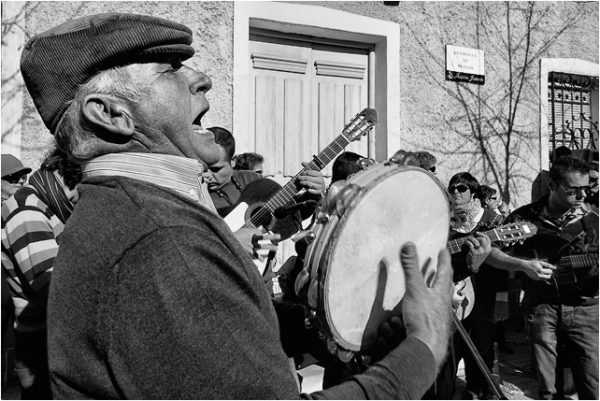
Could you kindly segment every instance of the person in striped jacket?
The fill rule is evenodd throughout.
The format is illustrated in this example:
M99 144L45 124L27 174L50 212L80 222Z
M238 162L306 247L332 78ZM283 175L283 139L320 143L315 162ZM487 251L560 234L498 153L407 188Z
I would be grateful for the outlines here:
M64 225L71 213L77 197L76 185L81 174L78 166L67 160L65 155L59 150L55 150L46 158L39 170L30 177L29 182L2 204L2 265L14 307L15 353L15 365L21 388L21 399L51 399L46 346L46 308L49 286L59 242Z

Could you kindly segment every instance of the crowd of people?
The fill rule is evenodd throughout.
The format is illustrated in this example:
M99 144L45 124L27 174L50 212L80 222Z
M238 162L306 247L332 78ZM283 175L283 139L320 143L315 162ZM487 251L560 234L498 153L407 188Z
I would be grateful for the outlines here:
M234 134L221 127L202 128L202 117L210 108L205 95L212 85L210 77L182 63L194 55L190 28L155 16L110 13L75 19L31 38L23 51L20 72L42 120L55 139L55 148L25 183L31 170L12 155L2 155L2 339L11 327L15 346L14 362L22 399L78 398L261 399L286 398L381 399L453 399L458 363L464 358L468 398L490 399L503 397L489 374L494 358L496 294L511 272L521 277L524 293L523 303L540 398L549 399L564 395L557 381L563 362L570 367L579 399L598 399L598 168L570 155L555 157L534 202L510 212L496 189L480 183L469 171L457 172L446 185L451 214L449 240L465 239L459 250L439 249L436 279L426 284L413 243L398 244L397 257L405 272L406 290L400 309L380 324L376 351L368 364L340 360L330 353L321 333L306 323L306 310L294 291L295 276L289 277L283 296L275 296L272 285L276 272L258 270L254 258L276 250L278 241L304 229L301 222L317 214L329 191L337 190L376 161L345 151L333 163L330 187L320 171L306 169L298 176L292 205L265 226L230 229L225 219L250 191L266 193L282 188L263 176L264 157L253 153L236 154ZM327 369L322 391L304 395L296 367L307 354ZM401 150L385 162L415 166L436 180L436 158L430 152ZM508 243L486 234L520 222L537 227L522 244ZM457 307L472 302L470 315L456 319ZM467 300L466 286L472 286L474 297Z

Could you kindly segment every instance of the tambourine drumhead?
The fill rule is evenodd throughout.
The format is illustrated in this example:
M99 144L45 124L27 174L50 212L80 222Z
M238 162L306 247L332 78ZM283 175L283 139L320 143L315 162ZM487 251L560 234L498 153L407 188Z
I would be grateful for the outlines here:
M337 344L347 350L356 351L368 350L374 343L380 323L388 318L394 309L398 308L405 292L405 277L399 258L401 246L409 241L416 244L421 266L426 276L433 276L437 267L437 255L442 248L446 247L449 223L449 208L445 191L437 180L424 170L407 166L387 165L375 165L351 178L348 183L362 187L339 219L333 218L319 231L314 250L307 260L319 264L319 302L317 315Z

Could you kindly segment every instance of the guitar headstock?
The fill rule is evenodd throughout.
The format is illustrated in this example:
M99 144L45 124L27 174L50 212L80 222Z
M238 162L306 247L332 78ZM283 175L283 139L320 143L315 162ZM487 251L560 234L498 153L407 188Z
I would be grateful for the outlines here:
M503 225L498 227L494 231L499 235L499 241L503 242L505 246L513 245L518 242L522 242L526 239L533 236L537 233L537 227L533 224L529 222L516 222Z
M359 139L369 131L377 122L378 118L376 110L371 108L365 108L352 119L344 128L342 134L347 140L351 142Z

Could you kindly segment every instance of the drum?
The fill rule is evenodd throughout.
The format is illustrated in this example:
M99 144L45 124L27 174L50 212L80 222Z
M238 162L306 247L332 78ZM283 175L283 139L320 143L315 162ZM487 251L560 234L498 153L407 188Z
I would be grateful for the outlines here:
M315 323L326 338L329 350L346 362L357 352L367 351L372 348L376 339L379 325L393 314L398 314L405 291L405 279L399 256L402 245L409 241L415 243L424 275L428 284L433 280L437 266L437 256L440 250L446 247L449 223L449 204L445 189L434 175L420 168L389 163L374 165L354 175L335 193L328 194L326 212L320 216L313 229L316 239L307 249L304 261L304 271L310 272L310 282L307 292L307 302Z

